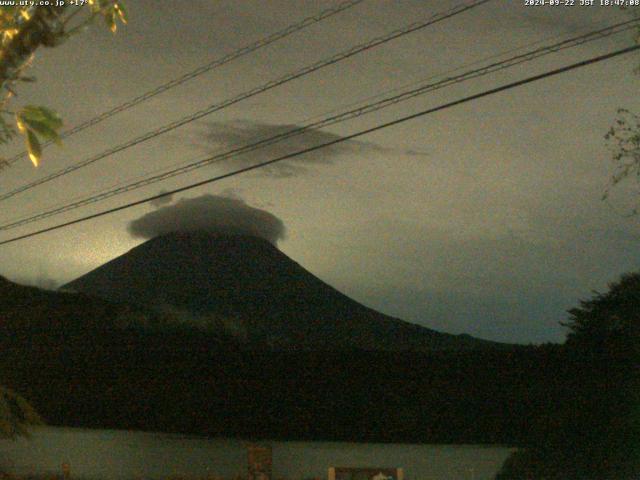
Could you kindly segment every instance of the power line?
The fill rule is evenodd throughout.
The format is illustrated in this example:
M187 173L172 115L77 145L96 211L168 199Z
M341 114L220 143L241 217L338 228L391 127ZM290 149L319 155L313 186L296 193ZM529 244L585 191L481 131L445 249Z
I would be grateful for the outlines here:
M10 221L0 226L0 230L8 230L110 198L190 171L268 146L307 132L362 116L427 93L521 64L541 57L635 28L640 20L629 20L608 27L571 38L518 55L432 83L421 86L381 100L286 131L225 152L174 168L168 171L149 176L125 185L121 185L37 214Z
M98 115L80 124L73 128L61 133L60 138L65 139L88 128L96 125L107 119L180 85L203 74L215 69L278 41L308 27L355 6L366 0L348 0L336 6L322 11L312 16L307 17L300 21L253 43L247 45L184 74ZM7 160L6 164L10 165L27 156L27 151L18 154ZM54 141L48 141L43 144L43 147L49 146Z
M147 202L193 189L208 184L270 165L350 140L424 116L475 100L576 69L616 57L640 49L640 45L636 45L568 65L563 67L507 84L450 102L387 122L328 142L239 169L185 186L125 204L77 219L2 241L0 241L0 246L73 225L143 204Z
M413 23L407 26L353 47L347 50L271 81L220 103L214 104L206 108L137 137L117 146L104 151L94 156L57 171L0 195L0 201L3 201L25 191L65 175L117 153L164 134L168 132L252 97L331 65L393 40L412 33L486 3L492 0L475 0L467 4L460 4L442 13L435 14L424 21Z
M532 47L542 44L548 40L557 40L564 37L563 35L556 35L548 39L542 39L502 51L456 67L447 70L438 74L434 74L420 80L382 91L382 92L362 98L342 106L348 108L364 104L364 102L371 101L382 98L386 95L423 84L427 81L443 77L460 71L466 68L481 64L487 61L497 59L509 54L522 51L527 47ZM169 166L162 167L132 176L126 179L91 193L91 198L128 186L127 182L151 178L155 178L155 174L163 171L168 174L178 168L190 165L193 161L189 160L175 163ZM310 122L315 119L322 118L329 114L340 111L339 107L320 114L309 117L303 122L310 124L302 128L308 128L314 126ZM52 208L55 210L47 210L53 214L69 206L75 205L75 202L70 204L62 204L55 207L51 206L45 208ZM68 200L71 202L87 201L87 196L80 194ZM21 220L31 218L26 216L18 216L7 220L8 223L13 223ZM637 21L637 19L617 25L613 25L599 32ZM625 31L635 26L631 26L619 31ZM258 145L254 143L247 146ZM592 35L589 32L585 35ZM620 33L617 31L611 33ZM212 160L212 164L216 160Z

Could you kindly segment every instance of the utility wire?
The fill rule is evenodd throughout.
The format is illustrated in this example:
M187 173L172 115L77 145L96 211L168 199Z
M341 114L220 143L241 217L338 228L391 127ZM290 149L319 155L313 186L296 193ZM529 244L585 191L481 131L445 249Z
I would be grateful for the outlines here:
M355 6L366 0L348 0L302 20L268 36L199 67L148 91L94 117L62 133L59 139L64 139L88 128L96 125L107 119L180 85L203 74L215 69L278 41L308 27ZM6 164L10 165L27 156L27 151L18 154L7 160ZM54 141L48 141L43 144L43 148L50 145Z
M242 168L185 186L99 212L9 239L0 242L0 246L83 222L140 205L144 203L186 191L267 166L353 139L449 108L540 80L626 54L640 49L640 45L635 45L606 54L594 57L537 75L532 76L491 89L409 115L324 143Z
M492 0L475 0L466 4L460 4L442 13L435 14L424 21L413 23L406 27L391 32L383 36L377 37L365 43L360 44L326 59L307 66L243 93L235 97L213 105L137 137L117 146L104 151L94 156L57 171L0 195L0 202L30 189L65 175L117 153L159 136L254 96L311 73L393 40L412 33L486 3Z
M394 92L399 92L418 85L422 85L427 81L443 77L476 65L480 65L490 60L498 59L510 54L523 51L527 47L531 47L539 45L549 40L557 40L563 38L565 35L557 35L547 39L543 39L496 53L471 62L466 63L437 74L432 74L425 78L385 90L376 94L361 98L356 101L341 106L343 107L350 108L382 98ZM121 187L123 187L132 181L145 179L158 173L163 171L168 172L175 168L183 167L183 166L192 164L192 160L182 161L166 166L132 176L99 190L91 192L91 198ZM308 124L313 120L322 118L330 114L340 111L340 108L335 108L307 118L303 122ZM80 194L68 200L68 202L74 202L87 198L85 194ZM28 217L24 215L11 218L6 220L8 224ZM52 209L64 208L65 204L58 204L45 207L48 209ZM607 27L612 28L615 26Z
M546 46L451 77L415 88L387 98L296 128L291 129L276 135L260 139L255 142L160 173L146 177L128 184L105 190L85 198L32 215L0 224L0 230L8 230L107 199L176 176L187 173L193 170L268 146L307 132L362 116L427 93L502 70L563 50L626 31L635 28L640 21L636 19L623 22L592 32Z

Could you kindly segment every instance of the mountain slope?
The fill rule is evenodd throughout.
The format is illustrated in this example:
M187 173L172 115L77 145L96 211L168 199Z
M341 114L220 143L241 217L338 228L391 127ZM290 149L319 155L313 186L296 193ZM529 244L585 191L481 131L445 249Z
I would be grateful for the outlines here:
M63 288L120 302L126 302L156 309L182 312L188 316L220 316L237 322L253 341L265 342L274 348L316 350L356 348L366 350L456 350L495 345L464 335L458 336L441 333L387 316L359 304L318 279L265 240L255 237L236 235L217 235L190 232L169 234L152 239L64 286Z
M563 370L568 363L562 358L525 348L469 350L461 352L375 352L350 349L327 351L270 351L257 344L238 343L235 338L176 322L171 315L157 314L147 309L75 293L53 292L18 285L0 278L0 383L24 395L49 424L90 428L110 428L258 438L409 442L498 443L521 441L530 429L530 419L541 412L557 410L558 388L570 385Z

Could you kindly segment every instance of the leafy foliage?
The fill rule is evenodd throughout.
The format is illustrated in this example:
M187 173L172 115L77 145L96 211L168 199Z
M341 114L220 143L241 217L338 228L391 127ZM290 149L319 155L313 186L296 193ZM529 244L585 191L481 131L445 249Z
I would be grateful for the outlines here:
M609 358L624 356L628 359L640 359L640 273L624 274L618 282L610 284L608 293L595 293L594 298L580 302L580 307L574 308L569 311L570 316L568 321L561 324L570 329L567 339L567 346Z
M59 45L72 35L82 31L97 18L102 17L110 30L115 33L118 20L126 24L126 10L121 0L87 0L85 7L73 6L0 6L0 90L0 144L6 143L17 133L12 126L14 119L19 132L24 135L29 156L35 167L40 163L43 141L53 141L59 144L60 138L59 131L63 123L56 113L46 107L27 106L16 113L6 108L10 100L15 94L17 82L30 82L36 79L24 75L24 71L30 64L37 49L42 46L54 47ZM86 12L83 18L77 19L80 12Z
M636 182L640 182L640 116L620 107L613 125L605 135L605 139L612 152L612 158L615 165L615 170L611 177L609 186L605 190L602 196L602 200L606 200L610 196L611 189L627 178L635 178ZM621 10L625 10L633 17L640 18L640 10L626 6L621 6ZM636 30L634 39L636 43L640 43L640 26ZM638 207L632 209L631 215L638 215ZM640 75L640 65L633 69L635 73Z
M32 406L22 397L11 389L0 387L0 438L11 438L28 435L28 430L29 426L42 423L42 420Z
M58 134L58 130L62 125L62 121L54 111L44 107L38 107L29 105L20 110L16 115L16 124L20 132L26 135L28 151L29 156L34 166L38 166L42 154L42 150L39 139L50 140L60 144L60 139Z
M18 131L25 137L28 154L33 164L38 167L42 154L42 141L60 142L59 130L62 126L62 120L53 110L40 106L26 105L18 111L12 111L7 108L10 99L16 95L15 87L18 82L30 82L35 80L24 75L24 71L30 64L39 46L52 47L59 45L71 35L81 31L97 17L103 17L111 31L115 33L117 20L127 22L124 6L120 0L88 0L87 8L66 6L59 7L47 6L0 6L0 144L6 144L15 136L14 121ZM41 422L40 418L34 409L19 395L11 389L0 387L0 436L12 437L26 434L27 425ZM84 18L72 25L78 14L84 11L89 12ZM0 158L0 168L6 166L6 160Z
M605 138L612 153L612 158L615 165L615 170L611 178L610 186L605 191L603 195L603 200L608 198L611 189L627 178L635 178L637 182L640 182L640 117L626 109L619 109L617 118L614 124L606 134ZM637 207L632 213L638 214Z
M557 406L547 426L534 436L528 448L511 457L496 480L546 479L551 480L634 480L640 476L640 273L624 274L619 281L610 285L607 293L594 293L593 298L581 302L580 306L569 311L569 320L562 324L570 329L563 350L564 363L569 373L565 394L556 398Z

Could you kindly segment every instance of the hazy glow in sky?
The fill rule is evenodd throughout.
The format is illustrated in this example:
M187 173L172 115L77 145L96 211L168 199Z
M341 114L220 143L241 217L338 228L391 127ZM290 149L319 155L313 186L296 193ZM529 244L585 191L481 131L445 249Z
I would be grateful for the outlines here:
M304 267L355 299L385 313L443 331L517 342L561 341L564 312L626 272L638 269L639 219L622 217L639 197L630 184L617 189L609 204L599 200L613 170L603 137L621 106L640 112L634 66L640 63L639 55L630 55L434 114L289 163L271 171L246 174L178 196L173 202L185 202L203 195L230 195L283 221L288 233L278 246ZM597 7L531 8L509 0L498 0L273 90L5 202L1 221L23 216L210 154L258 135L268 135L347 108L349 104L521 46L576 35L626 18L619 9ZM56 49L39 52L33 72L39 82L21 88L20 99L56 108L71 126L337 2L232 0L180 2L140 0L130 3L130 23L114 36L98 28ZM393 2L371 0L292 37L199 78L65 141L64 149L48 148L43 165L35 171L26 160L1 176L0 190L8 190L205 107L371 38L453 6L457 2L413 0ZM44 222L3 233L2 239L182 185L252 162L270 158L537 73L631 44L631 33L573 49L493 75L439 91L347 123L335 125L262 152L209 167ZM44 276L64 283L129 249L141 240L131 238L126 225L158 208L150 205L0 248L0 274L30 282Z

